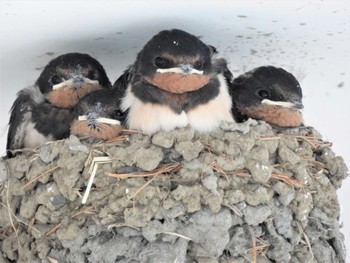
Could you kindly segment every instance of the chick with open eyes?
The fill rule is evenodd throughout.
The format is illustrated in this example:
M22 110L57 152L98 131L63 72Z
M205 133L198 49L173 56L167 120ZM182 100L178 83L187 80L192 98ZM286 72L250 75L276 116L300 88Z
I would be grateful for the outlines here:
M270 66L262 66L252 70L235 78L231 85L230 91L233 103L232 112L237 122L241 122L249 118L263 120L275 126L285 128L290 127L294 127L303 125L303 117L301 111L303 109L302 98L302 91L299 82L292 74L281 68Z
M42 72L34 85L18 92L17 97L11 109L7 142L7 156L11 158L13 150L25 148L33 148L48 141L60 139L70 136L70 127L74 117L72 113L79 100L91 92L101 89L111 89L111 84L102 65L97 60L86 54L74 53L68 53L51 60Z
M178 127L190 126L200 132L209 132L218 127L222 121L234 122L231 112L232 104L228 89L228 83L231 76L224 59L215 57L215 49L201 41L198 37L181 30L175 29L161 31L153 37L138 54L135 62L127 73L128 77L126 83L125 94L121 101L121 109L127 112L126 123L129 128L140 130L147 134L152 134L160 130L168 131ZM117 82L115 86L121 85Z
M122 125L130 129L139 130L146 134L152 134L161 130L169 131L175 128L189 126L200 132L210 132L219 126L222 121L234 122L231 112L232 102L229 92L228 84L232 79L232 73L228 70L226 61L222 58L216 58L216 48L205 44L197 37L182 30L175 29L162 31L152 37L138 54L135 63L123 73L113 85L114 94L106 95L107 91L97 91L89 96L91 108L96 109L96 103L101 102L102 111L98 111L101 115L120 120ZM103 125L99 125L99 131L94 130L95 125L91 125L91 118L87 111L79 113L86 116L90 121L75 122L72 127L72 134L85 135L101 138L111 138L119 133L110 133L111 129L103 130ZM119 112L117 117L112 117L115 111ZM106 110L114 107L114 111ZM108 106L111 103L113 107Z

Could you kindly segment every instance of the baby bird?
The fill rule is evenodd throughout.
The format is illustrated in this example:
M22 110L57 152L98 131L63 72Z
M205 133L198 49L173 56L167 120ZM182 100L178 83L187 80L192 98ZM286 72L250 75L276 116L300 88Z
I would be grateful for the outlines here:
M249 118L263 120L273 125L285 128L299 126L303 125L303 118L300 110L303 109L302 98L302 91L299 83L295 77L284 69L271 66L263 66L254 69L234 79L230 91L233 103L232 112L237 122L241 122Z
M121 124L124 122L126 113L123 113L120 109L120 102L121 94L118 95L118 90L100 90L90 93L79 102L74 112L75 119L71 126L71 134L81 137L85 136L108 140L118 136L122 131L123 128Z
M59 56L48 63L33 86L25 88L18 92L17 97L11 109L7 142L7 157L13 157L12 150L27 148L33 148L48 141L65 138L69 136L71 123L74 118L72 113L74 108L80 99L90 92L101 89L111 89L111 84L101 64L96 60L87 54L73 53L70 53Z
M178 127L183 127L189 125L199 132L207 132L217 128L222 121L234 121L231 112L232 103L228 88L230 74L226 61L222 58L215 58L216 49L204 43L198 37L181 30L174 29L162 31L152 37L138 54L135 62L113 86L124 91L120 107L122 111L126 113L126 126L131 129L140 130L147 134L152 134L160 130L168 131Z

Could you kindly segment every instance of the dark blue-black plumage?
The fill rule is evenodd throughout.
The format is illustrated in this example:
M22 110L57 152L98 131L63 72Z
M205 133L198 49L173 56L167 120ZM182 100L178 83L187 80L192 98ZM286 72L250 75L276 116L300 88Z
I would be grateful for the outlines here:
M11 109L11 114L9 122L9 128L6 148L8 157L13 156L13 151L17 149L28 148L33 148L41 144L51 140L61 139L69 136L71 124L74 118L74 110L79 100L92 91L102 89L111 89L111 84L101 64L96 60L87 54L73 53L68 53L51 60L41 73L35 84L18 92L17 97Z

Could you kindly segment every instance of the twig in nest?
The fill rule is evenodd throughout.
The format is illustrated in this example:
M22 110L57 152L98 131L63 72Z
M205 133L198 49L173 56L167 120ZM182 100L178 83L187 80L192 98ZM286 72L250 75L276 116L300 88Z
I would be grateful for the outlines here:
M138 194L145 188L153 181L155 180L155 178L159 175L157 174L155 175L148 181L137 190L133 195L128 197L128 199L135 199Z
M267 244L262 244L260 245L256 245L255 248L257 254L259 254L263 253L263 251L271 245ZM251 248L247 250L247 253L252 253L253 248Z
M281 140L281 137L277 136L272 136L270 137L260 137L259 140L262 141L268 141L277 140Z
M51 229L46 233L45 232L45 236L49 237L47 236L49 236L57 230L62 224L63 223L59 223L57 224Z
M325 169L326 168L325 164L322 163L318 161L314 160L310 160L309 163L312 168L317 170L317 174L320 173L322 173Z
M75 217L79 217L78 216L83 214L90 215L95 214L96 210L93 206L90 206L86 208L73 214L71 217L73 220Z
M129 200L133 198L133 206L135 209L135 199L138 194L161 174L173 172L179 169L180 169L181 165L180 163L170 163L164 165L149 172L127 173L129 174L117 174L107 173L107 177L108 176L121 179L133 178L138 177L148 177L153 176L152 178L143 185L131 196L127 196Z
M33 217L29 223L27 227L27 231L29 232L29 231L33 226L35 222L35 217Z
M283 138L281 137L290 137L305 141L311 145L313 149L316 149L322 146L332 146L332 143L324 141L320 138L313 136L292 135L282 135L280 136L274 136L268 137L270 136L265 137L261 137L260 140L263 141L279 140Z
M90 206L86 208L73 214L71 217L73 219L78 216L82 214L94 214L95 210L93 206ZM45 236L49 236L57 230L62 224L61 222L57 224L46 233Z
M233 211L237 216L242 217L243 217L243 214L235 205L223 204L222 205L227 207Z
M184 239L187 240L191 241L192 239L186 236L173 232L162 232L162 234L166 234L176 236Z
M46 175L49 174L59 168L59 166L54 166L56 167L53 167L41 174L33 178L24 185L20 188L22 189L25 189L26 188L30 185Z
M250 178L251 176L251 175L247 169L242 169L238 170L235 170L234 169L233 174L240 177L245 177Z
M108 176L121 179L131 178L138 177L147 177L159 175L161 174L173 172L177 170L181 167L181 164L179 163L170 163L164 165L149 172L141 172L133 173L119 174L107 173L107 177Z
M15 227L16 225L20 226L20 224L22 224L28 227L28 229L32 229L38 233L38 234L43 235L43 233L41 233L38 229L34 228L31 224L31 222L28 224L23 221L13 213L11 209L6 205L4 203L0 202L0 204L6 208L12 215L17 221L17 223L15 223Z
M324 141L320 138L312 136L303 136L299 135L301 136L291 136L297 139L300 139L305 141L311 145L314 150L322 146L327 146L331 147L333 143Z
M110 157L106 156L102 156L98 157L94 157L92 160L88 173L92 173L93 170L95 165L100 164L109 163L113 160Z
M273 173L272 173L271 177L275 179L280 180L284 182L295 186L295 187L302 188L305 186L303 183L295 179L289 177L289 176Z
M311 257L309 261L308 262L308 263L312 261L313 261L314 257L314 255L310 242L308 237L304 231L301 225L298 221L296 221L298 229L300 233L301 234L302 234L308 247L311 254Z
M260 254L265 253L263 252L267 250L266 249L271 245L268 242L258 237L255 237L255 242L256 242L255 246L254 250L255 249L257 255ZM246 253L253 253L253 249L254 245L253 243L253 247L247 250Z
M137 227L130 225L122 223L116 223L114 224L108 225L107 229L109 230L110 229L114 227L118 228L121 227L129 227L138 231L141 231L141 229Z
M19 250L21 249L21 245L19 239L18 233L13 221L12 215L13 213L10 206L9 199L9 193L10 183L9 180L7 184L6 201L8 212L10 223L12 227L13 228L17 239L18 245L18 252L20 252Z
M91 161L92 163L92 157L93 151L94 150L90 149L89 154L84 164L84 166L87 166Z
M50 263L59 263L59 261L51 257L47 256L47 260L48 259Z
M216 162L212 162L209 166L216 172L225 176L228 182L228 175L232 174L241 177L251 177L251 176L248 171L248 170L245 169L237 170L230 171L224 170L219 166L218 166Z
M88 183L87 187L83 196L82 203L83 204L85 204L89 195L93 182L95 176L97 171L98 167L99 164L103 164L112 162L112 158L108 157L94 157L91 164L88 172L91 173Z
M255 263L257 262L257 252L256 239L253 229L249 226L247 227L249 232L250 232L252 239L252 246L251 250L252 256L252 262Z
M201 142L211 155L212 155L212 151L213 153L214 151L211 144L207 143L203 141L201 141Z
M0 227L0 238L1 240L2 236L6 236L10 235L11 231L15 232L14 231L14 229L12 225L8 226L6 226ZM17 230L20 226L20 223L18 222L17 221L14 225Z
M229 181L227 173L220 167L218 166L216 162L213 162L208 165L216 172L224 176L225 176L225 177L228 183L228 181Z

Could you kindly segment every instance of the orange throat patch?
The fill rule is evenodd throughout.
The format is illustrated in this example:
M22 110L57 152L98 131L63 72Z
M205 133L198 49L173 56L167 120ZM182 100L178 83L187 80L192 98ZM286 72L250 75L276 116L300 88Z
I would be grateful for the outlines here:
M260 106L248 107L244 107L246 108L241 107L239 108L240 112L248 117L256 119L263 120L271 124L281 127L293 127L303 125L303 121L302 112L289 108L270 105L258 105Z
M89 93L93 91L95 91L100 89L102 88L98 85L94 85L87 83L82 86L78 88L69 87L65 87L54 90L47 94L46 99L52 104L60 108L72 108L77 104L79 100Z
M200 89L208 83L211 77L207 75L191 74L188 75L176 73L157 73L151 77L146 77L145 80L149 83L163 90L173 93L179 94Z
M98 128L94 129L89 127L86 121L74 121L71 127L71 134L81 137L87 136L101 139L106 140L112 139L112 138L116 137L121 134L123 127L119 125L111 125L103 123L99 124Z

